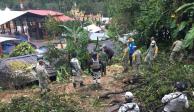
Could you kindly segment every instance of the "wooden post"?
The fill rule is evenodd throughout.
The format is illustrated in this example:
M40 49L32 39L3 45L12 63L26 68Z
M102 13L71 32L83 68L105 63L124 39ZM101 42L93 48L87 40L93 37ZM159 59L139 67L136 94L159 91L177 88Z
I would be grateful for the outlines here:
M24 21L20 20L21 26L22 29L20 30L22 30L21 33L24 33L24 27L23 22Z
M11 22L8 22L9 29L10 33L8 34L12 34L11 26Z
M16 33L18 31L17 26L16 20L15 22L14 20L14 25Z
M40 38L39 31L39 26L37 21L35 21L36 31L36 39L39 39Z
M3 23L2 28L2 33L5 33L5 27Z

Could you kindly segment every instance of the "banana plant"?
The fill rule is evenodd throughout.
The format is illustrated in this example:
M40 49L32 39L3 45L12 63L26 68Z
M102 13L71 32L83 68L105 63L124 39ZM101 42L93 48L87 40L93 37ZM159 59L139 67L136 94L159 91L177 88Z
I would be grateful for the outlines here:
M193 48L194 36L194 27L192 27L188 32L186 36L185 37L184 44L184 48L188 48L191 49Z

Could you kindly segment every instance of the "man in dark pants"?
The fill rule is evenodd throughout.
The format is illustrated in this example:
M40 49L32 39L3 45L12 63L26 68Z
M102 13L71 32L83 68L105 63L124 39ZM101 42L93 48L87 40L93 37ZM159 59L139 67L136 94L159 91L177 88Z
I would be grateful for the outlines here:
M132 59L133 61L132 57L133 53L134 53L135 49L136 46L133 38L129 38L128 41L128 49L129 47L128 51L129 49L129 55L130 65L132 68Z

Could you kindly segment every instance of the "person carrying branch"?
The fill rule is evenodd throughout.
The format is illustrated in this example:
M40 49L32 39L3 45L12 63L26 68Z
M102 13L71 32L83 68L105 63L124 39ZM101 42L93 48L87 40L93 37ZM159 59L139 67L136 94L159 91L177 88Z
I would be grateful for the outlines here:
M79 83L80 85L81 86L79 87L84 86L82 76L81 77L82 72L81 67L79 63L79 60L77 58L77 53L75 52L72 53L72 58L70 62L70 64L72 72L72 77L73 87L76 88L77 84L75 83Z
M177 91L178 92L171 93L166 95L162 98L161 102L165 104L164 108L162 112L185 112L183 111L187 108L189 108L189 104L188 100L187 95L182 92L187 88L187 85L183 82L176 82L175 87Z

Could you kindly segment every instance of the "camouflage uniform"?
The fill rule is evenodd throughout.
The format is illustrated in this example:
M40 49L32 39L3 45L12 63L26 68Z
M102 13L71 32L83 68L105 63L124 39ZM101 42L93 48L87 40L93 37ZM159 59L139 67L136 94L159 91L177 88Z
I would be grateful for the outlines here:
M170 56L170 61L173 62L175 57L179 56L179 61L181 61L183 57L182 48L183 42L179 40L178 40L174 42L173 45L173 49Z
M44 65L41 65L37 64L36 67L36 76L38 77L39 83L39 87L41 88L41 92L42 91L46 90L47 92L48 88L48 80L49 80L47 71L46 70Z
M133 54L132 58L133 56L133 69L135 70L135 74L138 75L139 73L139 67L141 63L141 51L140 50L136 50Z
M189 103L186 95L181 92L174 92L176 93L171 93L167 95L165 95L162 99L162 103L166 103L165 107L164 108L163 112L183 112L185 108L188 108L189 107Z
M80 83L80 86L84 85L83 84L83 80L81 76L81 68L79 62L77 58L72 58L70 62L72 67L71 66L72 70L72 78L73 86L76 87L76 84L77 82Z
M98 59L96 60L94 60L93 57L90 63L90 68L92 69L92 73L94 84L100 84L101 74L101 72L100 63Z
M106 66L108 61L108 57L106 53L102 51L100 51L99 55L99 59L101 62L101 73L102 75L106 75Z
M125 104L124 104L120 107L118 112L140 112L139 106L135 103L127 103Z
M128 63L129 59L128 54L128 46L124 49L123 60L123 64L124 72L128 71Z

